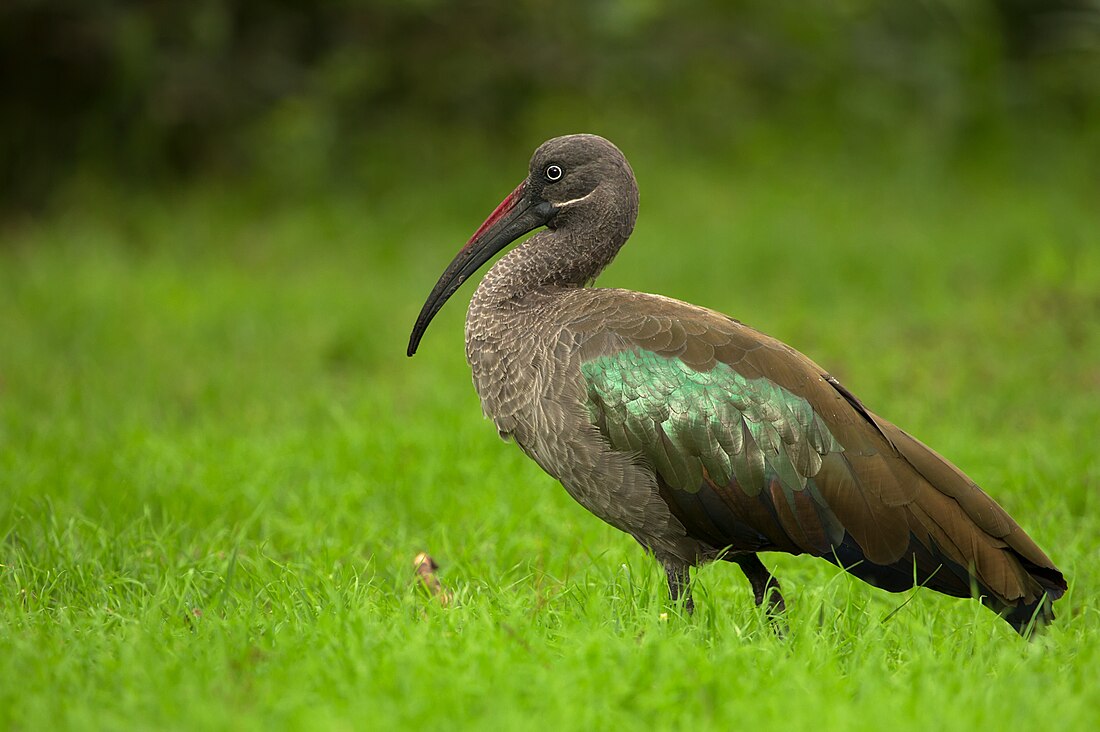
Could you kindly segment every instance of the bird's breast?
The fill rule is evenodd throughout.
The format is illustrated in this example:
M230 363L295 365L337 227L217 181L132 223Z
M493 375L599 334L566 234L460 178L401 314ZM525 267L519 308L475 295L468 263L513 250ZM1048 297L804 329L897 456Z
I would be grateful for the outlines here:
M545 386L542 376L549 338L548 332L554 330L541 309L507 304L494 307L479 306L475 299L469 310L466 327L466 357L472 373L474 385L481 401L484 414L493 421L503 438L513 438L523 446L531 442L537 417L535 413Z

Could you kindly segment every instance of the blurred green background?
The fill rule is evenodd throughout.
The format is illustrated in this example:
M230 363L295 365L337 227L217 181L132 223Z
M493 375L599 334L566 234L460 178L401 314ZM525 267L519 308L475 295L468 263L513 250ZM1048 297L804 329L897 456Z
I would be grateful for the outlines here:
M1096 0L791 1L293 2L0 1L0 729L362 729L364 719L383 729L728 729L739 718L767 728L869 730L1027 728L1100 729L1100 453L1100 3ZM462 320L472 281L439 313L414 360L404 357L409 330L429 289L461 243L525 174L529 153L547 137L579 131L601 133L622 147L639 177L642 214L630 243L599 283L661 293L724 311L808 353L877 411L955 461L1004 506L1065 571L1071 586L1045 639L1026 645L976 602L876 591L816 559L764 556L784 584L792 633L779 640L753 606L747 583L732 566L701 569L694 619L666 607L663 574L630 538L593 519L483 419L462 353ZM444 610L413 584L411 559L430 550L457 601Z

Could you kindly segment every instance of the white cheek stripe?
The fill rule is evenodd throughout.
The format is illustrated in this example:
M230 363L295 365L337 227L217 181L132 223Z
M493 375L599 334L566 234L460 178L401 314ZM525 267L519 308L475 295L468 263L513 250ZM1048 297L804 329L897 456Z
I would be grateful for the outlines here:
M590 191L590 193L578 198L572 199L566 201L554 203L554 206L559 208L579 202L584 200L591 196L596 190Z

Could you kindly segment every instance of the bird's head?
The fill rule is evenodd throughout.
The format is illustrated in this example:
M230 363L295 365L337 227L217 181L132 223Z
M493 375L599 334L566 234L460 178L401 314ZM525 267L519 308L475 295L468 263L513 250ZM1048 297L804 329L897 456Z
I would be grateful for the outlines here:
M418 317L410 337L407 355L414 355L427 326L451 295L487 261L509 244L530 231L543 226L558 229L587 222L594 227L611 225L629 232L637 209L637 188L632 170L620 150L605 138L588 134L576 134L550 139L538 147L532 156L527 177L490 214L455 257L436 283Z

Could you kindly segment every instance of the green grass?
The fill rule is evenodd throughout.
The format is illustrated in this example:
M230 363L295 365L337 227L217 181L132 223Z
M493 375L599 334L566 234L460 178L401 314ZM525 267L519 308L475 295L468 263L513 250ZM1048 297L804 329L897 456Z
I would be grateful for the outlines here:
M747 584L732 565L700 570L694 618L667 608L662 574L632 541L591 517L483 420L461 353L466 286L433 324L416 359L403 357L414 315L448 258L525 169L472 168L467 177L276 204L231 189L101 197L3 229L0 253L0 728L302 729L646 729L1091 729L1100 727L1100 241L1092 182L1067 159L1037 175L1005 163L974 168L802 158L795 150L772 159L695 162L634 156L644 202L635 238L600 283L663 292L727 312L791 343L837 374L872 407L953 458L1008 509L1067 573L1071 587L1049 632L1029 644L976 602L879 592L811 558L765 557L785 584L790 636L777 639L752 604ZM412 559L421 549L433 553L456 602L442 609L412 582Z

